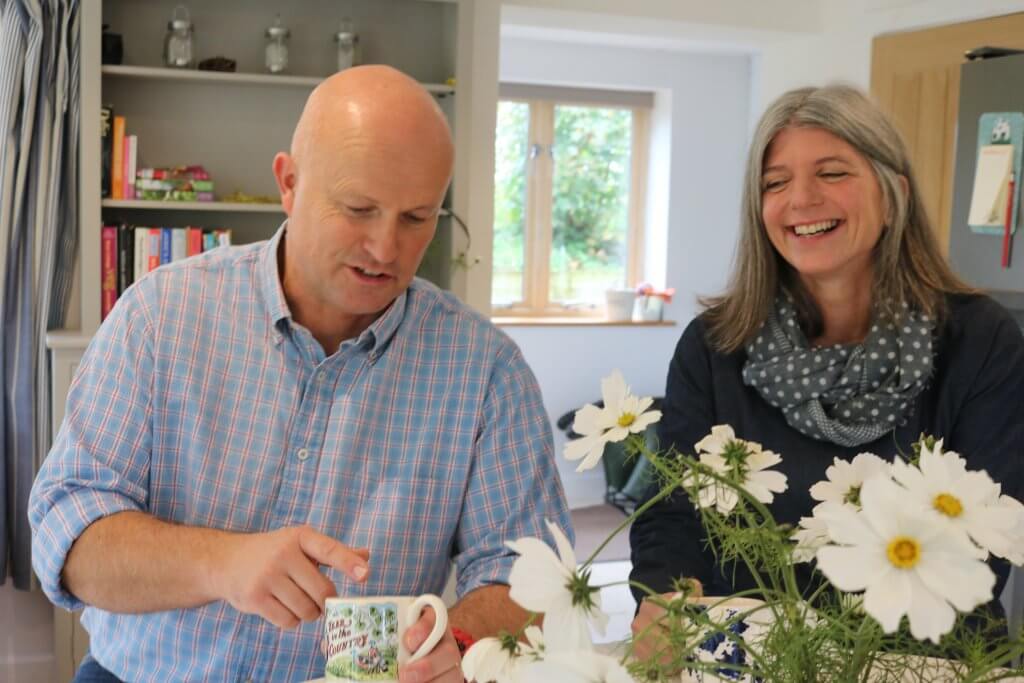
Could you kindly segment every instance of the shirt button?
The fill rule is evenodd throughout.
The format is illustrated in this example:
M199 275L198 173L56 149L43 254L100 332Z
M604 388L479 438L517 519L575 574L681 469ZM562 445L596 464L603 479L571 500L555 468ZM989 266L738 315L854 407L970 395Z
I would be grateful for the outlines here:
M309 456L309 452L307 448L303 448L298 450L296 455L299 460L303 461L307 460Z
M326 378L326 373L323 371L319 371L316 378L318 382L323 382Z

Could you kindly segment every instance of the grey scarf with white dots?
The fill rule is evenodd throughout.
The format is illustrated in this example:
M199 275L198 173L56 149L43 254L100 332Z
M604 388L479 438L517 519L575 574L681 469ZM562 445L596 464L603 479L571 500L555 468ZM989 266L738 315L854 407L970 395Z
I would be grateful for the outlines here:
M933 323L927 316L915 313L904 306L904 312L896 322L875 321L862 344L811 348L798 323L794 306L785 296L779 296L772 313L747 348L748 358L742 372L744 384L754 388L772 405L781 409L790 425L807 436L849 447L872 442L904 422L914 407L914 400L924 388L933 368Z

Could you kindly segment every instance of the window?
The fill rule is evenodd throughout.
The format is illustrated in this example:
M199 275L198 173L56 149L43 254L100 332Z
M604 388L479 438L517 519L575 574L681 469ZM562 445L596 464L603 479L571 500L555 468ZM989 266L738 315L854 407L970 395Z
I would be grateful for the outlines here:
M525 316L597 315L605 304L605 290L634 286L641 278L642 230L648 115L654 98L650 93L614 92L553 87L502 84L496 133L492 307L495 314Z

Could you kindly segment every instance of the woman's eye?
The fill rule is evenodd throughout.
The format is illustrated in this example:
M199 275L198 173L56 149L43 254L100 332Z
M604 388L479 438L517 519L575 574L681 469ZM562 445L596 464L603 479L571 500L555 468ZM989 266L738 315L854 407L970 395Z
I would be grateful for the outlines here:
M357 215L364 215L368 214L372 211L371 207L351 207L347 207L350 212Z
M784 180L772 180L765 182L763 187L763 191L768 192L780 189L784 184Z
M830 179L837 179L845 177L849 174L843 171L830 171L828 172L822 172L820 175L825 178Z

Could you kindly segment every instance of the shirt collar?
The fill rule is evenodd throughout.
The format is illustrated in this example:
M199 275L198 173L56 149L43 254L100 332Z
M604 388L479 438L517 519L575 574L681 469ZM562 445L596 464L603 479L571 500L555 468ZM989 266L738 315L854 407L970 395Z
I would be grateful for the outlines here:
M278 264L278 252L287 228L286 219L272 237L260 250L258 270L259 285L267 306L267 312L272 324L277 329L282 321L290 321L292 316L283 292ZM374 356L382 353L397 331L406 314L411 284L392 303L357 339L356 343L368 350L374 351Z
M291 318L291 313L286 301L281 284L278 263L278 255L279 247L287 226L286 219L272 237L260 250L258 258L258 284L267 306L267 310L272 326L277 327L280 322Z

